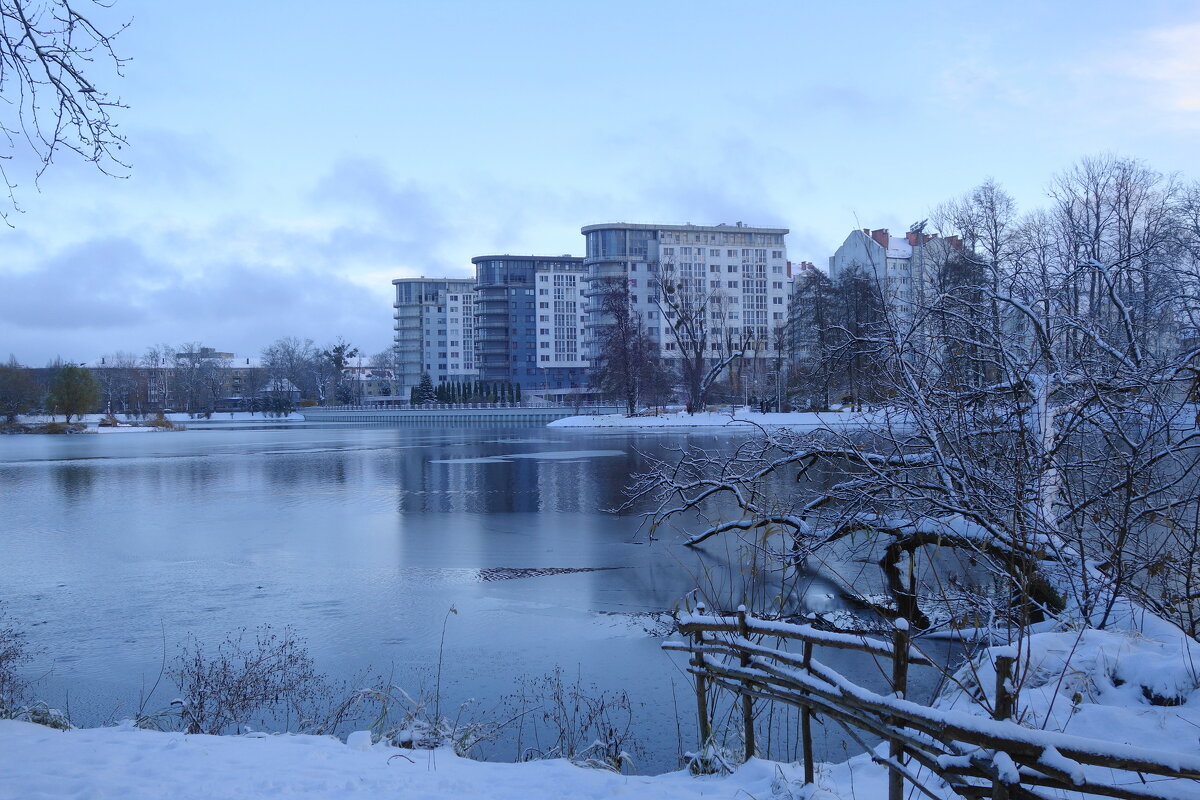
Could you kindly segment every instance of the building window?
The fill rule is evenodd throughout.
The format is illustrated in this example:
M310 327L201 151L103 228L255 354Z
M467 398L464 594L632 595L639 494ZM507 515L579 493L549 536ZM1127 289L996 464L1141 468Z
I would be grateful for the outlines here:
M739 272L739 267L733 264L727 265L727 272L732 273Z

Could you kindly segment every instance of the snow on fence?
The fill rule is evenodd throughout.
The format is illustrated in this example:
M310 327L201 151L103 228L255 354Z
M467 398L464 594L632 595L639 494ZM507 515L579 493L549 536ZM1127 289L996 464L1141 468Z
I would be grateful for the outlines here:
M702 604L695 614L682 615L676 627L688 640L665 642L665 650L691 653L688 671L694 675L701 748L711 742L712 732L708 714L709 687L735 692L740 700L746 759L755 755L754 701L780 702L799 708L805 783L814 783L811 714L818 713L838 723L874 760L889 770L889 800L901 800L906 781L932 800L941 800L919 772L921 766L938 777L958 796L1002 800L1043 800L1036 788L1131 800L1171 800L1200 797L1200 758L1022 726L1010 718L1014 711L1010 688L1014 659L1002 653L996 656L996 699L991 719L962 711L936 709L906 700L908 665L932 663L910 644L908 625L899 620L890 643L863 636L823 631L810 626L755 619L739 608L735 615L706 615ZM892 693L884 696L854 684L813 657L814 646L848 649L892 659ZM887 757L874 752L856 731L871 733L889 742ZM786 641L799 642L800 653L784 649Z

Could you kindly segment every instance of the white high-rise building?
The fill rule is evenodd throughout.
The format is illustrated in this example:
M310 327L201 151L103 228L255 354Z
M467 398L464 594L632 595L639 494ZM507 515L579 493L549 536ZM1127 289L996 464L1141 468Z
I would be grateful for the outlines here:
M598 300L612 281L627 281L631 306L667 358L678 357L669 310L660 293L660 276L670 276L679 289L705 299L710 346L715 358L727 340L748 342L746 357L751 364L772 359L787 319L789 267L785 239L788 229L751 227L740 223L709 226L612 223L582 227L586 242L585 264L588 297L587 352L592 359L597 356L597 334L607 322Z
M475 355L475 281L470 279L436 279L416 278L392 280L396 290L394 305L394 338L398 353L400 366L397 378L401 400L407 399L411 388L419 383L422 374L428 374L434 384L452 381L472 381L478 377Z

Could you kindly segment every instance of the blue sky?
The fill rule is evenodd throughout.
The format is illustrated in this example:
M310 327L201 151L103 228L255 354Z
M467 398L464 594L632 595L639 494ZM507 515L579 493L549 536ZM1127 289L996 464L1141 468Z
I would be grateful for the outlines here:
M1028 210L1040 206L1052 175L1083 156L1109 152L1142 158L1154 169L1200 179L1200 4L1192 2L923 3L707 2L256 2L119 0L93 15L109 25L132 19L117 48L132 60L123 79L95 78L130 106L119 115L133 169L125 180L111 180L64 158L35 186L15 161L22 211L1 234L0 352L37 366L57 356L82 362L119 350L141 352L152 343L198 342L250 356L281 335L307 336L323 344L341 334L370 353L389 344L392 277L470 274L470 257L488 253L581 254L580 226L603 221L745 223L788 226L790 258L822 263L853 227L904 228L941 202L993 176Z

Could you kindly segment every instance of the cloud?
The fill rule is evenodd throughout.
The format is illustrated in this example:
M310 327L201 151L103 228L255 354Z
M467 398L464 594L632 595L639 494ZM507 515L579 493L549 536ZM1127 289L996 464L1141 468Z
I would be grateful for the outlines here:
M451 266L440 247L460 230L447 209L454 206L453 193L445 190L436 192L413 181L397 181L382 163L374 159L352 158L338 161L330 171L318 180L309 198L315 209L326 212L340 212L340 218L324 242L323 255L330 257L379 260L384 259L435 271Z
M1115 65L1148 90L1156 105L1166 110L1183 113L1194 117L1200 110L1200 47L1196 46L1200 38L1200 22L1164 28L1153 29L1143 32L1128 54L1115 58Z
M731 133L711 141L699 162L665 154L652 170L640 170L630 180L635 189L635 207L654 216L646 222L713 224L742 221L755 226L786 226L789 208L783 197L812 190L813 183L807 165L791 150L767 144L742 133Z
M140 323L148 317L139 299L143 276L150 271L145 254L137 243L124 238L106 237L75 245L54 255L32 270L3 276L3 290L0 294L0 316L14 326L36 330L47 329L71 331L118 328Z
M87 360L119 350L139 352L152 343L196 341L251 357L280 336L297 334L324 343L342 334L369 353L382 349L391 337L390 287L385 283L374 289L363 287L321 258L304 259L299 254L320 249L319 237L303 248L294 237L269 228L238 232L239 247L229 247L229 230L219 227L174 233L166 238L174 246L161 247L155 237L105 236L80 241L18 271L0 275L0 348L34 364L61 354L72 360ZM257 253L272 253L271 242L288 240L293 263L281 266L282 259L258 259ZM210 256L202 257L206 243Z

